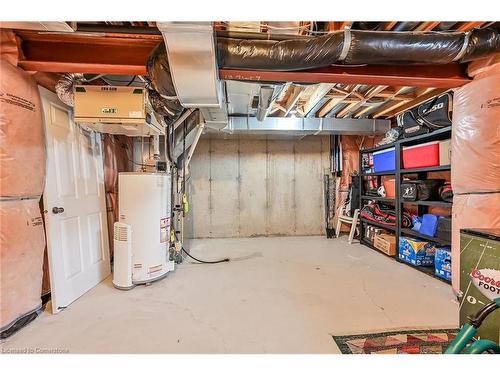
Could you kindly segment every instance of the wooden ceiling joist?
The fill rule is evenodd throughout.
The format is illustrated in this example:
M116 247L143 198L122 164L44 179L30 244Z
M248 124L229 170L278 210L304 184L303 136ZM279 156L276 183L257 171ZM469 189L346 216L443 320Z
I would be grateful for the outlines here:
M397 21L389 21L391 22L386 22L384 25L383 30L388 31L392 30L392 28L399 22Z
M325 95L329 93L334 86L334 84L322 83L318 85L318 86L309 97L300 110L300 113L305 116L314 108Z
M349 97L352 93L357 91L361 85L357 84L359 85L351 85L347 87L346 88L344 96L343 96L336 98L331 99L320 109L318 113L318 117L323 117L327 114L337 105L342 102Z
M386 118L393 117L409 109L419 105L432 98L439 95L449 90L443 89L429 88L424 90L422 95L417 96L415 99L405 102L400 103L400 105L392 108L384 113Z
M475 28L480 27L484 24L486 23L484 22L462 22L458 27L456 30L456 31L465 32L469 31Z
M438 21L431 21L429 22L424 22L422 23L413 30L416 31L429 31L433 30L436 26L438 26L440 22Z
M300 97L303 92L303 88L300 86L296 86L292 85L291 87L290 85L288 96L287 94L286 102L280 106L284 109L279 115L279 117L286 117L289 113L294 107L300 98Z
M380 108L370 115L370 117L374 118L378 118L382 116L393 109L398 107L409 101L410 100L392 100L390 97L389 100L387 100L386 104L381 105ZM403 92L409 88L404 86L402 87L397 87L395 97Z
M351 103L349 104L345 107L338 113L337 113L336 117L341 118L349 117L353 111L354 112L357 109L364 105L367 101L375 96L380 92L387 88L387 86L376 86L371 88L363 95L363 99L360 100L355 103Z

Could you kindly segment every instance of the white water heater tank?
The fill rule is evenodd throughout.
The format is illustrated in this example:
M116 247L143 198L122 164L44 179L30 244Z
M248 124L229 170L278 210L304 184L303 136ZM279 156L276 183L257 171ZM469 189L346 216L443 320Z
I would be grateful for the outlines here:
M167 173L119 172L119 223L130 225L130 246L126 246L131 250L132 284L139 284L148 283L162 278L170 271L174 269L174 261L169 261L168 253L170 233L171 197L171 175ZM115 254L115 256L129 256L125 250L124 254ZM119 262L121 267L130 262Z

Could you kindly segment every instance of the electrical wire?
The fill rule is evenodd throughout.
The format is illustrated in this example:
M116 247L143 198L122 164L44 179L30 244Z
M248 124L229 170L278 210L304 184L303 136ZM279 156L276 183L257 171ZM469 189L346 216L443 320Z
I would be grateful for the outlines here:
M208 261L199 259L193 256L188 252L187 252L183 246L181 246L181 250L189 257L198 262L202 264L215 264L219 263L228 262L230 261L230 258L226 258L218 260L212 261ZM179 240L177 235L174 230L174 235L176 240L178 241Z
M134 161L127 157L128 161L135 165L141 166L144 167L148 167L148 165L146 164L138 163Z
M125 86L130 86L135 80L137 76L135 74L128 84Z
M202 264L214 264L226 262L229 262L230 260L229 258L225 258L220 260L213 261L209 261L201 260L193 256L182 247L181 246L181 250L189 257L198 262Z

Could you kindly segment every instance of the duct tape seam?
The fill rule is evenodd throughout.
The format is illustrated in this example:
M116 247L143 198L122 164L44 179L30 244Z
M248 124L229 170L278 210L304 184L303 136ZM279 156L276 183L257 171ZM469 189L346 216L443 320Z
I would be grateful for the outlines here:
M464 56L468 46L471 34L470 32L466 32L464 37L464 41L462 46L460 50L456 56L452 61L456 61L461 59Z
M338 59L338 61L344 61L347 56L349 52L352 40L351 30L349 29L344 29L344 42L343 44L341 53Z

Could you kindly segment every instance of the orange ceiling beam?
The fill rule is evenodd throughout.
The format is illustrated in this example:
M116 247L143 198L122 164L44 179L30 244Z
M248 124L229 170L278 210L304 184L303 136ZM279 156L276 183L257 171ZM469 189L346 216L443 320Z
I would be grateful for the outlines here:
M376 65L355 67L343 66L333 66L311 70L297 71L260 71L225 69L219 69L219 75L221 79L231 80L273 82L322 83L360 84L375 85L450 88L462 86L470 81L465 72L465 68L456 63L447 65L425 66L411 65L407 66L399 65Z
M21 47L24 56L19 60L19 66L26 70L61 73L66 72L76 72L80 73L142 75L146 74L146 62L151 52L162 40L161 35L104 35L93 36L78 34L40 34L36 32L21 31L17 33L22 39Z

